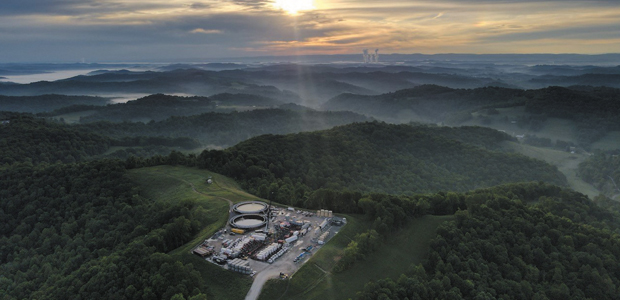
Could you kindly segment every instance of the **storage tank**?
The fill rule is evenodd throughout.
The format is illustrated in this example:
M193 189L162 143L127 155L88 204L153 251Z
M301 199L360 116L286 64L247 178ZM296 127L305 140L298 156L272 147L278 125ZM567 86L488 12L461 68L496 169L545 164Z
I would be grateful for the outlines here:
M297 240L298 238L297 236L294 236L290 237L285 240L287 243L291 243Z
M328 216L326 216L331 218L333 215L333 213L330 209L328 212Z

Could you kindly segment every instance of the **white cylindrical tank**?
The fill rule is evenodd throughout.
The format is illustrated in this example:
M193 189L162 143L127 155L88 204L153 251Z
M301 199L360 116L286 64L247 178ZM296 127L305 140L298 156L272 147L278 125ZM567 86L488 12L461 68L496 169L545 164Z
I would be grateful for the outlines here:
M299 238L296 236L292 236L290 237L285 240L287 243L291 243L297 240Z

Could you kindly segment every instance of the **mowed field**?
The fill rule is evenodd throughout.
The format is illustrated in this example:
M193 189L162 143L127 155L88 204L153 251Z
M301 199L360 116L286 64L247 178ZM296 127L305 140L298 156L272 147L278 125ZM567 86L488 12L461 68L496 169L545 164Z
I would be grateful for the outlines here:
M363 220L363 216L346 216L348 221L347 225L300 269L290 280L272 280L267 283L259 299L264 300L291 299L344 299L353 298L357 291L361 290L367 282L389 277L396 279L410 268L422 262L428 251L431 241L436 235L436 231L440 224L453 219L453 216L425 216L410 221L406 227L388 238L384 246L364 260L356 262L352 268L341 273L332 273L331 271L338 259L342 256L344 249L354 236L367 230L371 225L370 221Z
M194 240L168 254L185 264L190 263L200 272L208 287L208 299L244 299L251 285L252 281L249 276L225 270L190 253L191 249L200 242L214 234L218 229L224 226L228 219L229 199L232 203L251 200L259 200L258 198L242 191L234 180L218 174L195 168L176 166L157 166L153 167L136 169L129 171L130 178L142 187L143 195L155 201L171 202L194 201L199 204L205 218L203 222L208 225L197 235ZM206 180L211 175L214 184L207 184Z

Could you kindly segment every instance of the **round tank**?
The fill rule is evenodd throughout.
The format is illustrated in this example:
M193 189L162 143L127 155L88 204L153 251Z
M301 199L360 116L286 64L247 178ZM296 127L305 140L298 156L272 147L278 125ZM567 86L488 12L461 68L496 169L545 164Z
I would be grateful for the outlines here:
M266 218L264 215L254 214L246 214L240 215L234 217L229 220L229 223L232 227L244 229L252 229L259 228L265 226L266 222Z
M244 202L236 204L233 208L234 211L241 214L261 214L266 212L268 207L266 203L258 201L247 201L249 202Z

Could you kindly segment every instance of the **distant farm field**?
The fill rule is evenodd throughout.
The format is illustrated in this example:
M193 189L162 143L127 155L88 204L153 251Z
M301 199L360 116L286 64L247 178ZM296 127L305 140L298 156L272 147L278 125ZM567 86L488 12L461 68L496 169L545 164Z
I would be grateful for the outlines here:
M576 191L587 195L592 198L596 196L600 193L595 187L579 178L577 175L577 170L580 163L587 159L588 155L586 154L574 154L564 151L521 144L513 142L504 142L502 146L506 150L516 152L532 158L539 159L557 167L559 171L565 175L569 183L569 187Z
M425 216L410 221L406 227L388 238L383 247L368 257L363 261L359 261L350 269L341 273L334 274L330 272L346 246L354 235L366 231L371 223L354 217L347 217L350 221L337 236L324 246L319 253L311 258L289 281L273 280L267 283L259 299L263 300L292 299L344 299L353 298L356 292L362 289L367 282L389 277L395 279L411 267L422 262L428 251L431 241L436 235L436 230L441 223L451 220L454 216Z

